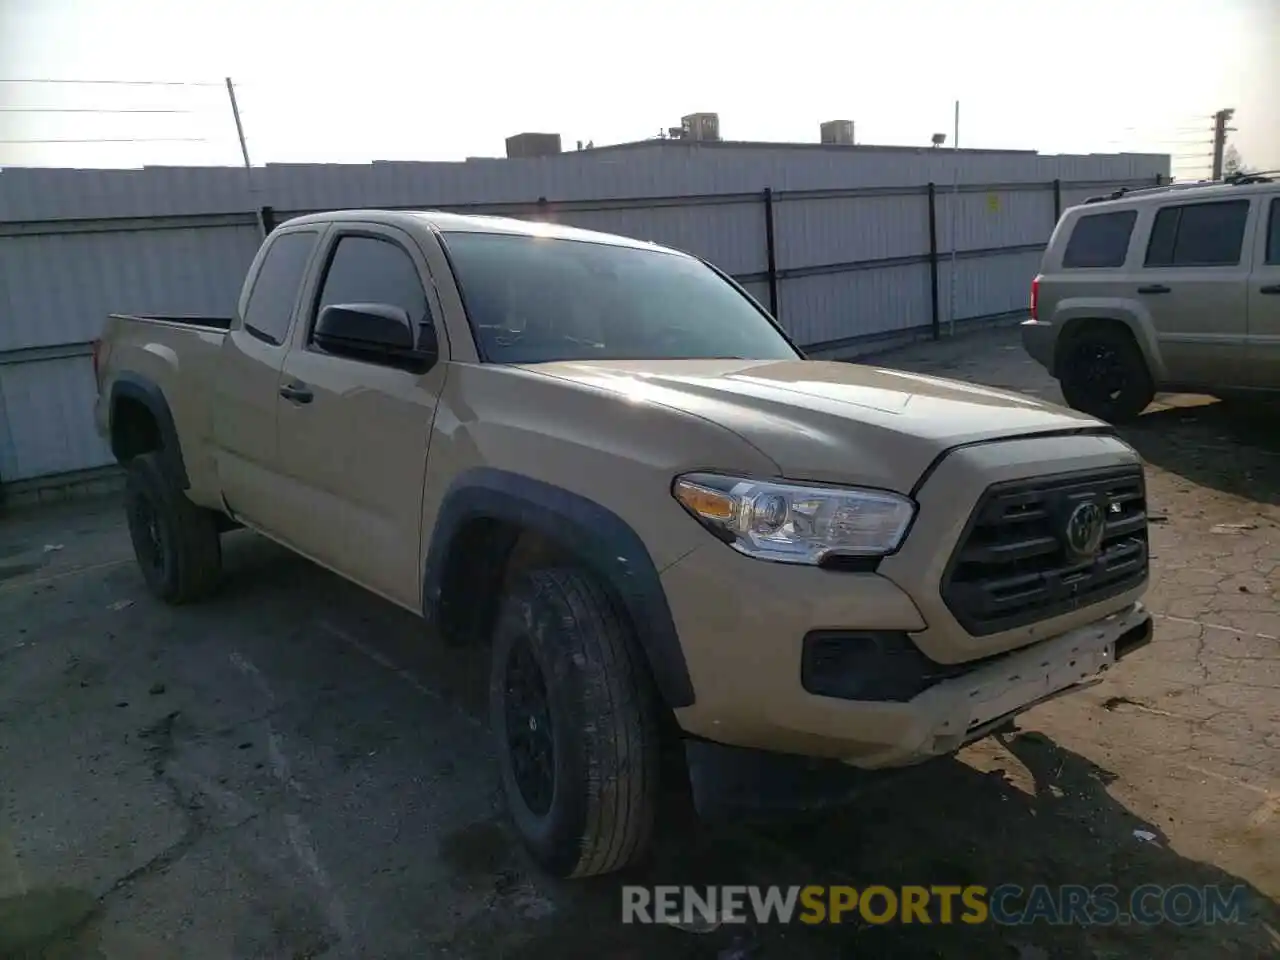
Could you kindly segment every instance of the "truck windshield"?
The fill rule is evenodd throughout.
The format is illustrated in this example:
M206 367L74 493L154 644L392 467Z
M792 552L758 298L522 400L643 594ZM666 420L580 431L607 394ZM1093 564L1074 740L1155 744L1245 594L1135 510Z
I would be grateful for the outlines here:
M696 259L661 251L565 239L450 231L444 239L482 359L503 364L595 359L685 359L730 357L757 360L798 359L797 353L763 313L721 277Z

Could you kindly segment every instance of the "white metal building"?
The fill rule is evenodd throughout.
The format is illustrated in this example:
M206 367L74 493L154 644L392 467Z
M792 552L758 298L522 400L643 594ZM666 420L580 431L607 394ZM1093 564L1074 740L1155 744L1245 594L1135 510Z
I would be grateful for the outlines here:
M132 170L7 169L0 172L0 485L10 492L91 476L111 459L93 430L90 346L108 312L230 315L245 271L260 240L259 213L278 223L296 213L352 207L450 208L548 218L660 242L702 255L741 280L802 344L822 355L847 355L883 338L950 327L952 313L952 239L955 251L954 319L960 323L1015 314L1025 307L1030 280L1059 211L1095 193L1168 180L1169 157L1153 155L1042 156L1032 152L659 140L528 159L476 159L455 163L379 163L364 165L271 165L255 168L155 168Z

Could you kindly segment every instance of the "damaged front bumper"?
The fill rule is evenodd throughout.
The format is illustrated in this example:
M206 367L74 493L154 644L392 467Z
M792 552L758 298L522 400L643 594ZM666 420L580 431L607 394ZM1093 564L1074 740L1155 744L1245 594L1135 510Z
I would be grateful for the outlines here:
M687 739L685 748L694 802L703 818L787 815L847 802L874 785L927 761L945 756L1006 726L1013 718L1035 706L1099 682L1111 666L1152 641L1152 615L1139 602L1115 614L1034 645L991 660L958 677L935 684L906 703L892 705L908 718L894 726L894 739L880 742L874 752L861 754L854 762L731 746L699 738Z

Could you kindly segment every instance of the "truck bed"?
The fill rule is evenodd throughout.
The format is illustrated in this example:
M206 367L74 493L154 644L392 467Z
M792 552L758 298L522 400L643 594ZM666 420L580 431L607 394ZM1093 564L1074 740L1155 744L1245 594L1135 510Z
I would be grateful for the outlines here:
M160 392L174 422L174 428L191 482L190 496L203 505L218 503L211 436L217 361L232 318L204 316L145 316L110 314L95 351L95 371L99 392L95 414L100 431L109 434L111 401L118 379L131 380L136 388Z

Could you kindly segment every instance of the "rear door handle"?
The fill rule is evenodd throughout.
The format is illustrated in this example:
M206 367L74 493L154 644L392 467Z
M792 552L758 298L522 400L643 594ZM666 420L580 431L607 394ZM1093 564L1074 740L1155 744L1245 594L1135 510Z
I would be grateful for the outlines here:
M1266 295L1280 295L1280 284L1275 285L1267 285L1260 288L1258 293Z
M1140 294L1162 294L1171 292L1171 287L1160 284L1141 286L1137 292Z
M299 383L285 384L279 388L279 395L284 398L299 404L306 404L311 402L314 398L314 394L305 384Z

